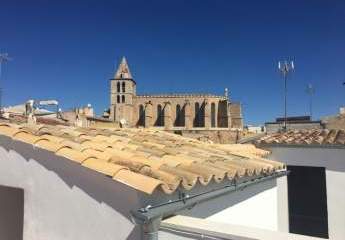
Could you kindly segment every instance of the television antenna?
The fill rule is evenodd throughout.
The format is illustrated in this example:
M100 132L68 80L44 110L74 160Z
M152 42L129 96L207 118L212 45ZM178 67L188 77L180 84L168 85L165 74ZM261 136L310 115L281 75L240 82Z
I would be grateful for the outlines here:
M312 84L308 84L306 90L306 92L309 96L309 110L311 120L312 118L312 112L313 114L312 110L313 104L312 105L313 97L314 93L315 95L315 89Z
M2 75L2 64L11 60L12 60L8 55L8 53L0 53L0 117L2 117L2 89L1 85Z
M286 61L282 61L284 62L279 61L278 63L278 67L279 71L281 71L282 74L284 79L284 91L285 95L284 100L284 123L283 130L286 131L287 129L287 78L289 73L294 70L294 62L292 61L290 62Z

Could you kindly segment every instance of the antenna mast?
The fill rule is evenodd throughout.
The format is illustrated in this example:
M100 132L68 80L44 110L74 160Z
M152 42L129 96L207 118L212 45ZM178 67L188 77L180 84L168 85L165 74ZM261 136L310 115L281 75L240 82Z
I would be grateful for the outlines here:
M294 70L294 63L292 60L289 64L287 61L281 62L279 60L278 64L278 68L281 72L283 76L284 80L284 91L285 95L284 100L284 105L285 109L284 114L284 123L283 130L286 131L287 129L287 78L289 73Z
M313 114L312 110L313 104L312 105L313 97L313 96L315 92L315 90L312 84L308 84L306 89L306 93L308 94L310 98L309 99L309 110L311 120L312 118L312 112Z
M12 59L8 57L8 53L0 53L0 119L2 116L2 90L1 83L2 77L1 79L2 75L2 64L6 62L11 60Z

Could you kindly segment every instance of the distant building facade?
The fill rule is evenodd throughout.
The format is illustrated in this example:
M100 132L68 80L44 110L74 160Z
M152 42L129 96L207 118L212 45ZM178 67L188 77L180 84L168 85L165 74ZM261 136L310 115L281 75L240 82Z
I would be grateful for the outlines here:
M325 128L330 129L345 129L345 107L341 107L339 110L339 114L332 116L327 116L323 118L322 117L322 122L325 126Z
M321 121L313 121L310 116L294 116L290 117L287 117L286 122L287 122L286 126L288 131L289 130L312 129L322 129L323 125ZM283 129L285 119L283 118L276 118L276 122L266 122L265 124L266 132L268 133L272 133L277 132Z
M160 127L169 130L215 129L222 130L227 130L232 128L243 129L243 123L241 105L230 101L226 93L224 96L220 96L209 94L180 94L158 95L137 95L136 87L136 83L132 76L125 58L123 58L113 79L110 80L111 84L110 99L110 113L109 118L114 121L129 127Z

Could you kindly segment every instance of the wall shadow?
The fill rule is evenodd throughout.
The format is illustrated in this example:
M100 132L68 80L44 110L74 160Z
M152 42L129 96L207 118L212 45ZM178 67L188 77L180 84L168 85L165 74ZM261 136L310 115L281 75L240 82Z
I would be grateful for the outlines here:
M93 199L100 203L105 203L128 220L131 221L130 212L131 210L138 209L141 205L141 200L144 194L133 189L128 186L116 181L109 177L95 171L82 166L79 164L68 159L58 156L53 153L43 149L35 148L31 145L21 142L12 140L11 138L1 136L0 139L2 147L9 151L13 150L22 156L27 162L31 161L35 161L49 171L56 173L62 181L72 189L73 187L77 187ZM128 236L127 240L135 240L140 239L141 230L140 226L136 226Z

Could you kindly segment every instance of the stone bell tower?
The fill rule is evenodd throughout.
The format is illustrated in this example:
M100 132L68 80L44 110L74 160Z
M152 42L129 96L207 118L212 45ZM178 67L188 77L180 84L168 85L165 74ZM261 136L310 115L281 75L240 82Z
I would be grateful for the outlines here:
M136 83L133 78L131 74L130 70L125 57L123 57L114 76L114 78L110 79L111 83L111 93L110 99L111 103L110 110L110 118L114 121L120 122L122 124L128 126L133 126L133 99L136 95Z

